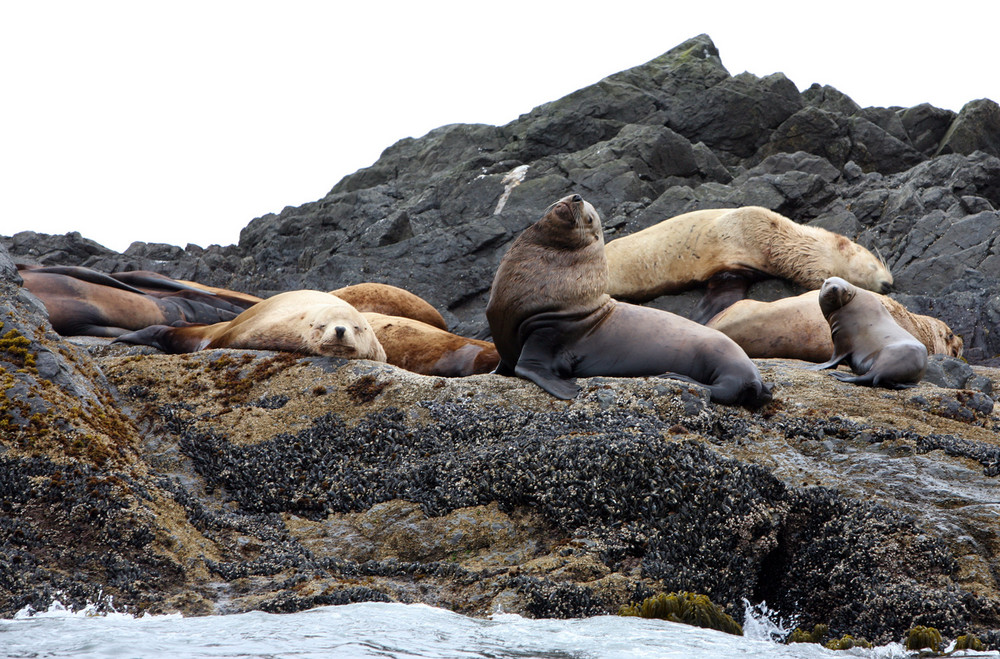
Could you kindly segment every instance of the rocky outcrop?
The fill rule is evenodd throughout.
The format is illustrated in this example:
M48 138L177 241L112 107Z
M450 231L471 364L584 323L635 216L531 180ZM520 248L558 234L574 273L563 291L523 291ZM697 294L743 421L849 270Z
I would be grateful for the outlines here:
M133 245L121 255L77 235L47 236L26 232L4 239L0 248L3 404L0 421L0 615L47 606L54 596L79 605L108 596L135 611L203 613L258 609L278 611L363 600L420 601L472 614L511 610L536 617L603 614L659 591L698 590L738 615L743 597L844 633L885 642L916 624L933 625L950 637L971 630L1000 641L1000 591L995 511L1000 471L1000 419L991 399L1000 377L988 364L999 353L996 245L1000 174L990 102L974 102L957 114L923 105L908 109L860 108L837 90L817 85L800 94L784 76L728 75L711 40L702 35L651 61L533 110L505 126L447 126L389 147L375 164L341 180L323 199L251 221L235 246ZM175 356L93 340L63 340L52 332L37 301L20 286L11 258L116 270L145 269L263 295L302 286L326 290L361 281L384 281L409 288L437 305L460 334L482 332L487 290L505 246L553 200L579 191L602 212L609 240L696 208L757 204L842 233L880 251L897 275L897 297L915 311L942 317L964 337L970 363L935 357L921 386L899 392L858 388L784 360L758 362L776 400L757 412L712 405L701 387L654 378L584 380L579 399L559 402L524 380L488 375L449 380L419 376L385 365L263 352L217 351ZM795 291L774 281L755 285L750 294L767 300ZM697 292L654 302L682 313L696 302Z
M898 298L918 311L941 317L964 336L968 360L986 364L1000 354L1000 333L987 331L997 320L992 232L1000 218L1000 159L997 103L984 99L971 102L957 114L925 104L909 108L862 108L836 89L814 85L801 94L785 76L729 75L711 39L702 34L653 60L535 109L505 126L451 125L393 144L373 165L344 178L323 199L255 219L243 230L238 246L200 248L137 243L120 255L76 235L46 236L25 232L3 240L13 256L38 262L86 265L108 271L142 268L262 295L303 287L329 290L364 280L406 286L440 308L458 333L481 334L486 331L483 310L495 267L509 242L553 201L572 191L582 193L602 213L609 240L691 209L758 204L802 222L825 226L880 251L896 273ZM655 305L683 313L692 306L690 294L656 301ZM797 292L768 285L750 295L764 297Z
M556 401L528 381L491 375L452 379L418 376L388 365L264 352L223 350L173 356L85 339L130 422L115 438L115 460L75 452L62 443L5 442L6 489L0 495L0 570L0 610L8 616L25 605L44 606L58 590L71 602L106 596L136 611L230 612L247 610L292 611L323 604L368 600L423 602L478 616L499 610L554 617L597 615L663 590L701 591L739 616L743 597L853 635L890 641L914 624L933 625L951 637L972 628L984 634L1000 624L993 512L1000 466L999 417L982 391L924 385L898 393L854 387L790 361L760 361L763 377L776 385L775 402L756 412L713 405L700 387L654 378L582 380L583 392L575 401ZM991 387L1000 375L990 368L972 374ZM947 359L941 370L966 383Z

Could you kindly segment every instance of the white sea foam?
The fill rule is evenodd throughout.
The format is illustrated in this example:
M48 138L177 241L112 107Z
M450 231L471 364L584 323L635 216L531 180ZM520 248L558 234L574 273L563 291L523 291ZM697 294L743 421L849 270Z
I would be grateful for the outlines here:
M21 611L12 620L0 620L0 656L12 658L41 657L107 658L114 657L140 657L147 659L267 657L277 659L380 657L385 658L595 659L630 658L758 659L773 658L819 659L859 657L870 659L898 659L916 656L896 644L871 649L834 652L813 644L784 645L775 641L786 636L791 622L779 619L763 605L749 606L744 625L749 635L741 637L665 621L609 616L569 620L529 619L513 614L499 613L488 619L471 618L424 605L369 603L323 607L293 614L250 613L185 618L178 615L137 617L115 610L106 601L74 612L55 600L46 611Z

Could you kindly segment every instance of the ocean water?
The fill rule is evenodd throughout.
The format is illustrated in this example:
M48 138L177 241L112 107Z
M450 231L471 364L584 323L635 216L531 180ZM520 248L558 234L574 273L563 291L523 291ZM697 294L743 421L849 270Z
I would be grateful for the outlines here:
M834 652L812 644L783 645L774 641L788 632L770 618L766 610L750 608L741 637L670 622L613 616L566 620L535 620L505 613L482 620L423 605L368 603L323 607L292 614L249 613L187 618L177 615L135 617L125 613L95 614L93 607L71 612L56 601L45 611L22 610L12 619L0 620L0 657L34 658L69 657L167 659L206 658L376 658L593 659L664 658L734 659L860 657L891 659L914 656L897 643L872 649ZM966 656L1000 656L997 652Z

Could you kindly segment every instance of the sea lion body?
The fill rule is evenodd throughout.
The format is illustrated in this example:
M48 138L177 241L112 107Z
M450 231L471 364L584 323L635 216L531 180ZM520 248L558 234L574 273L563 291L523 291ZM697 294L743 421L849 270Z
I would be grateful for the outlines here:
M89 269L69 266L26 268L19 270L25 287L44 303L54 330L62 336L85 335L103 337L114 337L153 325L181 322L200 323L214 323L234 319L241 310L177 296L153 296L100 272Z
M361 313L370 324L386 353L386 361L391 364L419 374L449 377L458 377L492 372L499 362L499 356L493 343L459 336L415 319L370 312Z
M770 388L762 382L756 367L734 341L717 331L664 311L617 302L607 295L607 270L600 219L593 207L576 194L560 200L514 241L498 267L487 308L487 318L501 360L496 372L532 380L553 395L567 400L579 393L574 377L662 375L707 386L714 402L758 406L771 400Z
M330 292L351 304L362 313L369 312L392 316L411 318L443 330L448 330L447 324L439 311L429 303L415 294L402 288L386 284L366 282L341 288Z
M705 209L682 214L632 234L610 241L606 248L609 270L608 292L613 298L635 302L644 302L666 294L676 294L703 284L709 284L709 297L702 304L699 321L704 322L733 302L745 296L746 289L753 281L769 277L785 278L808 289L817 289L828 276L840 276L864 288L885 293L891 288L893 278L883 262L866 249L843 236L820 228L802 225L765 208L748 206L734 209Z
M846 361L855 375L834 371L832 375L842 381L856 384L897 389L915 386L925 374L927 365L927 347L897 324L878 298L838 277L832 277L825 281L819 293L819 305L829 324L835 352L829 361L811 368L818 370L833 368Z
M367 320L352 306L333 295L318 291L301 290L281 293L254 305L229 322L174 327L158 325L118 337L115 341L153 346L165 352L180 353L219 348L239 348L286 351L326 356L386 361L386 355Z
M135 270L111 273L110 277L135 287L148 294L163 296L169 295L186 297L220 305L227 305L238 310L237 313L250 307L264 299L257 296L233 290L210 286L191 280L175 279L153 271Z
M791 358L820 363L828 361L834 353L834 346L827 322L819 306L819 289L769 302L747 299L738 301L708 321L707 326L720 330L739 344L751 358ZM910 312L900 303L886 296L873 293L899 325L926 346L929 353L961 357L964 341L945 323L939 319Z

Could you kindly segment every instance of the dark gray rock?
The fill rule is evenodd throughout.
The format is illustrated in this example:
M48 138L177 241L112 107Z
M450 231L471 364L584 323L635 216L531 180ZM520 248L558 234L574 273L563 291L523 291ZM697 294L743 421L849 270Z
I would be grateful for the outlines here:
M989 99L980 99L966 103L942 139L938 154L958 153L968 155L978 150L994 156L1000 156L1000 105Z
M913 147L925 155L930 156L937 152L943 138L957 115L952 111L938 108L926 103L901 111L900 118Z
M861 107L845 94L828 85L821 85L814 82L809 88L802 92L802 99L805 104L819 109L842 114L849 117L860 111Z

